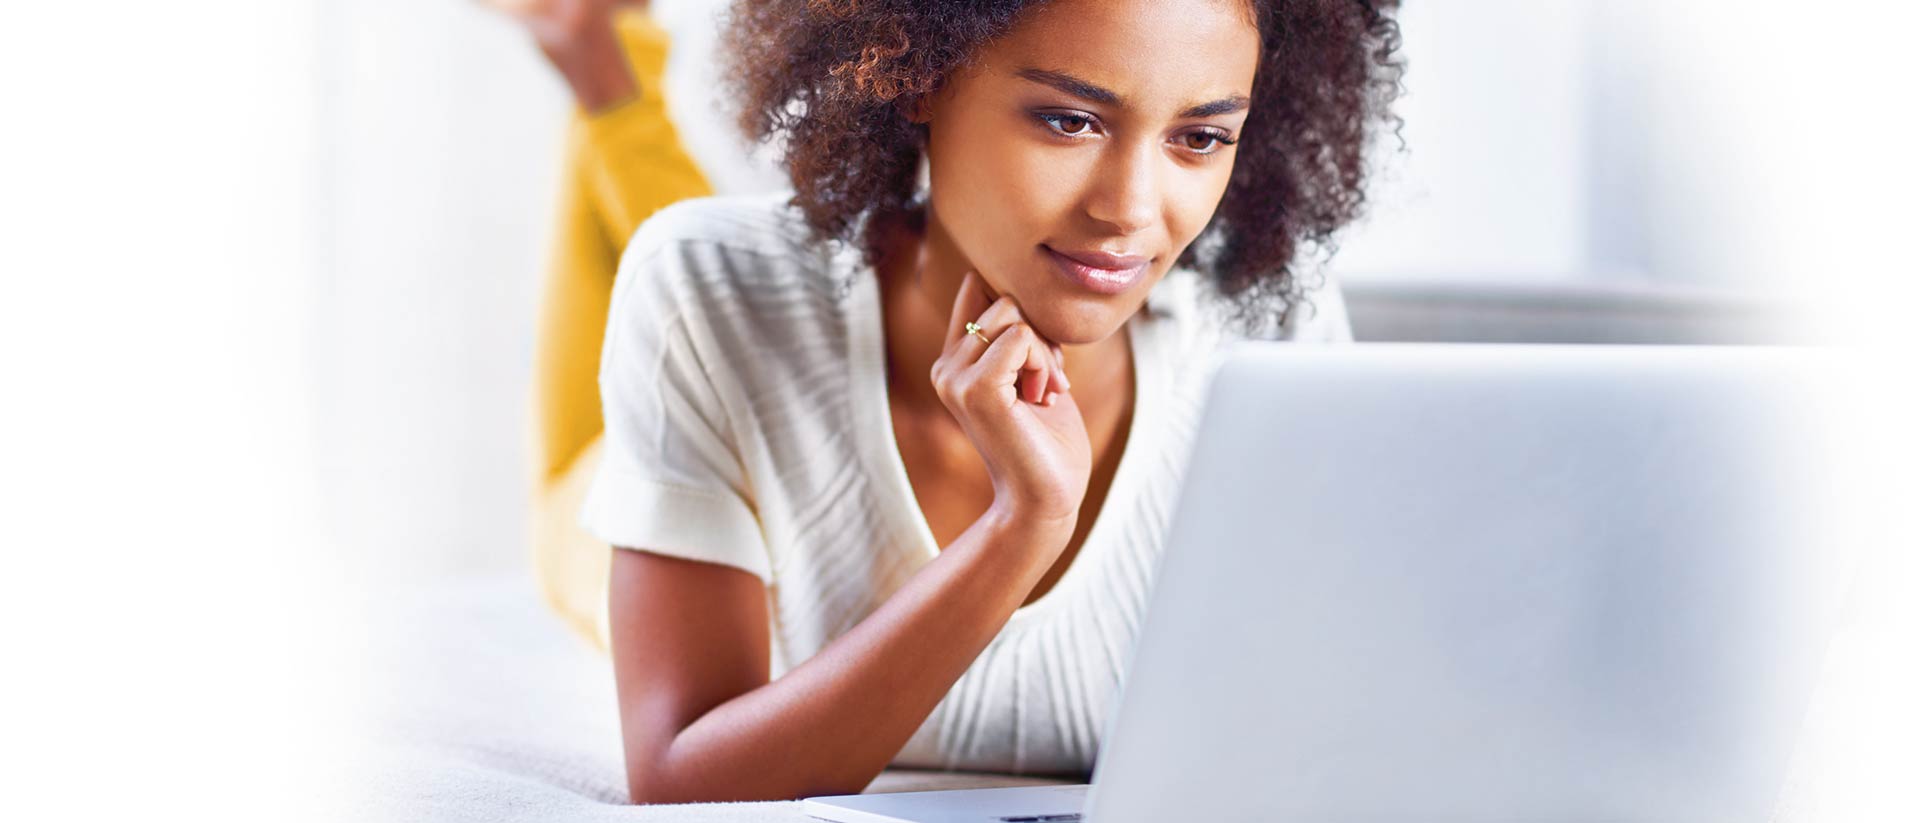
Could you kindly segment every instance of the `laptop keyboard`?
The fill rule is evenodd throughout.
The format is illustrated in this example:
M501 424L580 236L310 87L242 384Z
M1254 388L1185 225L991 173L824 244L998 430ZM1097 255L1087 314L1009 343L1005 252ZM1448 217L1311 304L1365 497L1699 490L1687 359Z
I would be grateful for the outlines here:
M1081 813L1068 813L1062 814L1027 816L1003 816L998 819L1010 823L1078 823L1083 819Z

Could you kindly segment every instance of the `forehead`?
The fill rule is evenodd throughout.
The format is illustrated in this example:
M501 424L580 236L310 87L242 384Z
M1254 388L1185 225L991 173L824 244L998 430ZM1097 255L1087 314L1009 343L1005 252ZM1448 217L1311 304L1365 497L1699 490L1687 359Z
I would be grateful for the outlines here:
M1261 46L1248 0L1054 0L1027 11L1005 35L983 48L971 72L1015 83L1026 83L1015 76L1022 68L1061 72L1118 93L1123 105L1141 109L1174 109L1227 96L1250 94Z

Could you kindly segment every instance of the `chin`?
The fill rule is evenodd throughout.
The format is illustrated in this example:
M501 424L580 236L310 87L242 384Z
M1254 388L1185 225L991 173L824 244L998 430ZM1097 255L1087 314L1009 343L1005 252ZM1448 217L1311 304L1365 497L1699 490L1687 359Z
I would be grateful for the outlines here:
M1149 292L1161 277L1151 276L1133 289L1119 294L1103 295L1064 286L1043 274L1034 278L1003 285L988 282L995 293L1011 295L1020 306L1025 319L1042 337L1064 346L1082 346L1102 342L1123 328L1127 322L1143 305Z
M1102 342L1120 330L1138 307L1142 300L1131 300L1127 302L1128 309L1106 301L1064 298L1050 295L1049 301L1024 312L1029 322L1040 335L1063 346L1079 346Z

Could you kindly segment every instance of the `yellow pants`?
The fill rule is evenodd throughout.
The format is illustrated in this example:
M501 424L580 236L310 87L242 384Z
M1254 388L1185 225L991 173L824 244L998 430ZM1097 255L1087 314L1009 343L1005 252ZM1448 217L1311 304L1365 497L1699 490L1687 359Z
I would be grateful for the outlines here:
M657 210L679 200L712 194L708 182L682 146L660 93L669 44L665 32L642 12L626 11L616 17L616 27L640 91L636 98L599 113L575 110L568 137L552 260L543 285L536 343L532 451L534 473L530 527L534 566L546 600L572 628L602 649L607 645L607 586L611 549L577 525L577 516L599 461L603 427L598 389L599 355L620 254L638 225Z

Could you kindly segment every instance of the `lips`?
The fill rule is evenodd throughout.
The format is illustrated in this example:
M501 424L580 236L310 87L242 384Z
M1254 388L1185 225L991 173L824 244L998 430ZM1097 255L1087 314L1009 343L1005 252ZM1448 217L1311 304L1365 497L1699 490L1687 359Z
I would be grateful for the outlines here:
M1138 282L1145 273L1152 258L1143 255L1119 254L1096 250L1060 250L1043 244L1042 249L1046 251L1056 270L1071 282L1101 294L1116 294L1124 291Z

